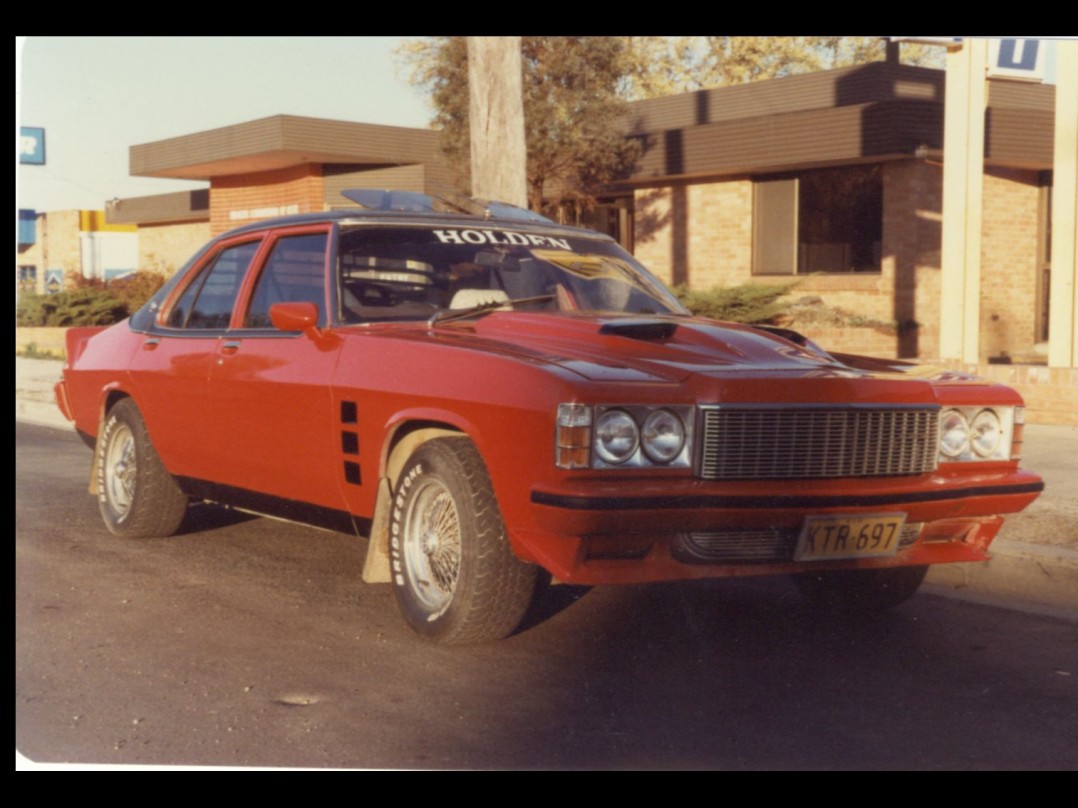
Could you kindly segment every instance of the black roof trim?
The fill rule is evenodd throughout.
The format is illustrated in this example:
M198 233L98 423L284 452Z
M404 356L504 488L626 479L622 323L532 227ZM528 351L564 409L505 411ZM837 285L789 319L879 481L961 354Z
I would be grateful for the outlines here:
M572 237L598 238L605 240L613 240L610 236L592 230L555 223L532 222L518 219L485 218L468 214L395 211L382 211L359 209L344 209L300 214L257 221L237 227L218 236L214 240L271 229L319 224L376 223L411 226L421 225L471 227L478 230L497 228L548 233L557 233Z

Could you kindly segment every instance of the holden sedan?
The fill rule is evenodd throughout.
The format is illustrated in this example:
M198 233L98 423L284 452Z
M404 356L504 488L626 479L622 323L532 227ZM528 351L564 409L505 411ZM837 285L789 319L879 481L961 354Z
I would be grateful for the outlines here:
M930 564L984 560L1005 515L1025 508L1044 487L1039 477L1018 467L1024 412L1019 394L1004 386L899 362L830 354L794 332L693 318L667 289L610 238L493 204L479 215L439 212L417 195L385 194L369 208L294 216L245 226L212 240L132 318L113 327L72 329L57 402L94 450L91 485L107 528L134 539L176 532L191 501L203 501L355 534L367 542L364 580L392 583L404 618L421 635L448 643L502 638L519 627L542 569L559 582L605 584L791 573L809 599L860 612L894 606L914 594Z

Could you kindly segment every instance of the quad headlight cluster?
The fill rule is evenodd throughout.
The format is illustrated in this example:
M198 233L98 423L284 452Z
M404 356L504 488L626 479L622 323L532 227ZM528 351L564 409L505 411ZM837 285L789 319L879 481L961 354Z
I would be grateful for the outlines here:
M1015 426L1023 423L1023 409L1019 407L956 407L945 409L940 415L939 462L993 460L1010 460L1015 432Z
M625 467L636 468L670 467L681 468L690 467L694 409L690 406L624 405L591 405L571 403L558 405L555 464L564 469Z

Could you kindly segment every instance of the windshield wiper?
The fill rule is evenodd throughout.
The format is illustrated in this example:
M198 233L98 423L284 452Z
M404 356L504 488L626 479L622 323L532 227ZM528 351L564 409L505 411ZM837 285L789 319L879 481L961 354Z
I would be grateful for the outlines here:
M437 324L450 322L482 315L503 307L536 302L548 302L556 298L555 294L544 295L513 299L494 300L464 309L443 309L433 314L427 321L428 327L433 327Z

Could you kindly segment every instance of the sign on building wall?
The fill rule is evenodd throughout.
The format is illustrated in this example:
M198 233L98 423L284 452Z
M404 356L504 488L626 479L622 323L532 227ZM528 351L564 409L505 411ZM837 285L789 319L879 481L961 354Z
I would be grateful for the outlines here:
M45 154L45 129L38 127L20 127L20 164L45 165L46 161Z
M994 78L1005 78L1039 82L1044 81L1044 43L1036 39L1007 38L1009 39L992 39L989 43L989 59L988 76Z
M63 290L63 269L52 268L45 271L45 290L47 294L56 294Z
M37 216L36 211L27 209L20 209L18 212L18 244L21 246L29 246L36 243L36 220Z
M235 209L229 211L229 217L230 221L246 221L254 219L261 219L298 214L300 211L298 204L285 205L257 208L255 209Z

